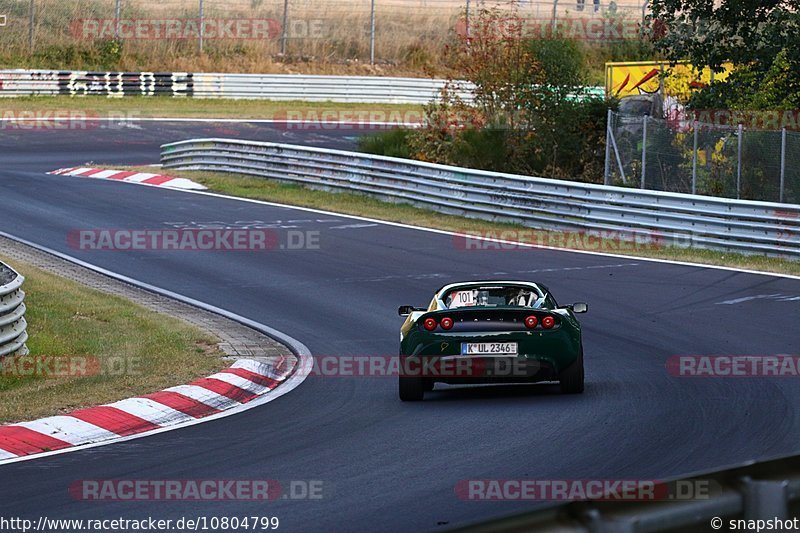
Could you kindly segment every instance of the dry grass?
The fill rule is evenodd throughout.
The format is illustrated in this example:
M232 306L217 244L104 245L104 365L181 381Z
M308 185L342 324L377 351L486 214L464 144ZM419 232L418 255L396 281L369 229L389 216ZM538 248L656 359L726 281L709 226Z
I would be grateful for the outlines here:
M498 223L442 214L405 204L386 203L364 195L327 192L250 176L211 172L181 171L168 170L164 173L186 177L203 184L213 191L229 195L326 210L407 224L416 226L468 233L492 234L496 235L507 230L531 230L521 225ZM656 247L639 247L633 250L611 248L609 252L614 253L708 265L718 265L767 272L800 275L800 262L761 256L745 255L704 250L660 246ZM580 249L565 245L564 249Z
M122 298L105 294L30 266L0 256L3 261L9 263L26 278L25 284L30 355L29 361L57 361L74 365L75 372L68 371L57 377L37 371L35 375L20 375L22 366L7 356L0 363L0 422L13 422L69 412L82 407L97 405L151 392L192 381L198 377L211 374L226 365L216 347L216 339L176 319L150 311ZM85 364L86 375L80 375ZM91 372L98 367L105 371Z

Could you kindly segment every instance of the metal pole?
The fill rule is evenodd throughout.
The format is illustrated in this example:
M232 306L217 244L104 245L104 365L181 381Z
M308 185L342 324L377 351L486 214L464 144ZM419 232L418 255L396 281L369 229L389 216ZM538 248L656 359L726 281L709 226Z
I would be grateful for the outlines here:
M284 5L282 21L282 30L280 52L282 56L286 54L287 41L288 35L288 0L284 0Z
M557 8L558 0L553 0L553 10L552 14L551 33L551 38L555 38L556 34L557 11Z
M29 13L29 50L32 54L34 47L34 36L35 14L35 0L30 0Z
M115 39L119 39L120 22L121 16L121 0L115 0L115 28L114 35Z
M644 115L643 120L643 134L642 157L642 162L641 185L641 189L646 189L646 157L647 135L647 125L648 115Z
M645 30L646 16L646 12L648 5L648 0L644 0L642 6L642 21L641 25L642 31L643 33Z
M613 114L611 109L609 107L607 114L607 129L605 153L604 183L604 185L611 185L610 167L611 145L612 123L611 123Z
M469 44L470 32L470 0L466 0L465 23L465 30L467 41L468 45Z
M736 189L737 199L740 199L741 193L741 181L742 159L742 151L743 129L743 125L740 123L738 126L738 150L737 159L737 174Z
M375 40L375 0L371 0L371 14L370 37L370 64L374 64Z
M784 202L785 175L785 158L786 150L787 132L786 128L782 128L781 133L781 150L780 173L780 181L779 202Z
M694 132L693 133L693 150L692 173L692 178L691 193L696 195L697 173L698 145L698 122L696 119L693 123Z
M199 50L202 54L204 45L204 0L199 0Z

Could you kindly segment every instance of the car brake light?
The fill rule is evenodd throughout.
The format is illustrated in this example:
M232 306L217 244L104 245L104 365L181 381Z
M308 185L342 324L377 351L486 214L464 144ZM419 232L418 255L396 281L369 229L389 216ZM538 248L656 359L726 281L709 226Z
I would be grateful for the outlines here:
M555 323L555 319L551 316L547 316L542 319L542 327L546 329L550 329L554 327Z
M454 323L452 318L447 317L445 317L441 319L440 323L441 327L445 330L449 330L453 327Z
M433 331L437 327L437 323L435 319L431 317L427 317L423 322L423 325L425 329L429 331Z
M538 323L538 320L536 316L532 315L527 317L526 317L524 321L526 327L530 329L531 329L535 328Z

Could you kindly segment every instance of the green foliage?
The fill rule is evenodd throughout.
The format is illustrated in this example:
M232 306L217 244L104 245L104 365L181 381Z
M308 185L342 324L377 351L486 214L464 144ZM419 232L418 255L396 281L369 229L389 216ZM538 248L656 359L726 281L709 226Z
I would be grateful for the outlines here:
M364 152L392 157L409 158L410 152L408 142L410 131L406 129L393 129L384 132L360 137L358 141L359 149Z
M521 35L522 24L497 11L481 9L473 25L471 39L448 51L448 65L458 77L473 83L473 101L463 101L460 89L452 83L443 91L440 99L426 106L426 127L411 131L404 139L411 157L421 160L488 170L601 182L603 173L605 138L605 124L608 102L587 96L584 89L588 71L584 45L574 40L559 38L531 40ZM398 137L386 132L380 141L370 139L362 143L362 149L375 153L388 154L387 146L392 146L395 154L401 151L393 146Z
M708 66L720 73L723 63L732 62L736 68L726 80L716 82L694 94L690 106L697 108L755 109L794 109L800 101L800 0L775 0L768 2L752 0L652 0L653 24L656 49L671 61L687 59L696 65Z

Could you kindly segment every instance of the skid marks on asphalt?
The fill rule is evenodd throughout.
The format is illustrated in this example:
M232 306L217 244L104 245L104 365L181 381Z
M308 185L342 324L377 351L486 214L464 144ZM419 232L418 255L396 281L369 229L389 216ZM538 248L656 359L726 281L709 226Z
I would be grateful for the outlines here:
M739 304L755 300L768 300L780 302L800 302L800 295L796 294L790 294L775 293L771 294L761 294L748 296L717 302L714 305L732 305Z
M343 219L331 218L308 218L310 219L248 220L226 221L167 221L163 223L173 229L211 230L286 229L299 229L316 226L320 225L330 229L338 229L342 226L330 226L333 224L340 224L347 221Z

